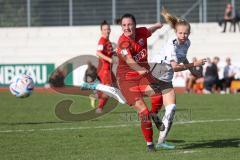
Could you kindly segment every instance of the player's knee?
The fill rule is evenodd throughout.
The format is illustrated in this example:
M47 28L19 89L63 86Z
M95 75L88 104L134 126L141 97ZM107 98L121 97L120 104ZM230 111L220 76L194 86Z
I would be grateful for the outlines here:
M144 111L147 107L142 99L137 99L139 100L136 100L133 106L135 110L136 109L139 113L140 112Z
M141 121L146 121L150 119L149 116L150 112L149 112L148 108L143 109L142 111L138 112L139 117Z

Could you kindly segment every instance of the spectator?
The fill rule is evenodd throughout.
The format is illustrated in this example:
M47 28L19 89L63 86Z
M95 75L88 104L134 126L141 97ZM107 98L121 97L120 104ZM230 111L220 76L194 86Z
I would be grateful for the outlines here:
M193 88L196 83L197 83L198 79L201 79L199 78L198 78L192 74L191 75L191 71L190 73L186 80L186 93L192 93L196 91L197 90ZM192 61L193 63L197 61L197 58L195 57L193 57ZM200 67L196 67L197 70L203 69Z
M236 7L235 12L235 13L233 21L234 33L236 30L236 26L237 24L240 32L240 14L238 10L237 9Z
M66 71L65 73L64 69L61 69L59 68L50 76L49 81L50 85L53 87L64 87L64 80L66 75Z
M224 27L222 32L226 32L227 23L230 22L232 25L233 23L234 18L232 12L233 14L233 8L231 4L229 2L226 6L224 14L224 18L223 19L219 21L219 25L221 26L223 22L224 23Z
M223 78L222 83L223 89L223 93L228 93L229 95L230 91L230 87L231 83L234 79L236 73L234 67L231 63L231 59L229 58L230 57L226 58L226 66L224 67Z
M219 57L214 57L212 63L209 58L208 60L207 58L208 62L208 67L207 65L204 77L204 88L203 93L208 94L213 93L211 92L215 89L216 90L217 85L218 87L219 82L218 69L217 65L219 61Z

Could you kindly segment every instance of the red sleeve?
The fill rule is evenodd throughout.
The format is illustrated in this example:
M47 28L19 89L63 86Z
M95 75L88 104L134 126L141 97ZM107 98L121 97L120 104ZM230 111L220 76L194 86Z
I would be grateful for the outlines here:
M123 57L127 55L131 55L130 47L131 45L129 40L123 37L120 37L118 42L117 53L119 55L123 56Z
M139 27L141 28L137 28L139 33L141 34L146 38L150 37L152 35L151 31L150 31L145 27Z
M103 38L99 38L101 39L98 41L97 51L103 52L105 43L105 40Z

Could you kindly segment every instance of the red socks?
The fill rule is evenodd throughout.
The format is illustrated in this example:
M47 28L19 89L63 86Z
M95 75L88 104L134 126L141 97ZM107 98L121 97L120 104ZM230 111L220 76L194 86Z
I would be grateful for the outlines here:
M160 110L163 104L162 94L156 94L158 95L154 95L150 97L151 101L152 108L151 111L152 113L156 113L157 114Z
M104 109L103 108L106 103L108 99L109 98L99 98L98 101L98 108Z
M102 92L98 92L97 95L98 93L98 108L104 109L103 108L104 106L108 100L108 97L105 96L105 98Z
M153 132L152 125L149 114L148 108L146 108L146 109L142 111L139 113L139 117L141 122L141 126L142 134L143 134L146 141L147 142L152 142L153 140Z

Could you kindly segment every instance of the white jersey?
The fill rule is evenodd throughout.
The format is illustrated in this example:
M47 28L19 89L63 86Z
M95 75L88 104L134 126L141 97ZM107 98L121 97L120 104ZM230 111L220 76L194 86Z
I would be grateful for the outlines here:
M163 53L162 53L159 55L154 55L154 57L151 57L151 63L157 63L152 70L152 75L156 78L163 81L167 82L171 82L173 78L174 73L173 69L171 65L171 61L174 61L178 63L182 63L186 60L187 56L187 52L189 47L190 47L190 42L189 38L184 44L179 44L176 37L175 38L171 38L166 44L163 49Z
M223 70L223 78L227 78L237 73L236 68L235 66L231 65L226 65Z

